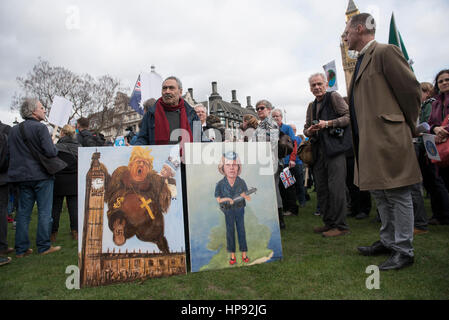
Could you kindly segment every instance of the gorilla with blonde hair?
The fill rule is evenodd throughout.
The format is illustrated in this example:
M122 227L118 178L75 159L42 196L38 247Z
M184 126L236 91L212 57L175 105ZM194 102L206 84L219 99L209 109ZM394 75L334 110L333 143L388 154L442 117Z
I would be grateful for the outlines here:
M154 158L150 155L152 149L145 149L139 146L135 146L132 151L128 166L120 166L113 173L107 185L105 196L105 201L108 205L108 225L113 234L113 240L116 245L120 246L124 244L127 240L135 235L138 239L142 241L155 243L163 253L169 253L169 246L164 234L164 218L163 214L167 212L171 202L171 193L165 181L157 172L153 170L153 162Z

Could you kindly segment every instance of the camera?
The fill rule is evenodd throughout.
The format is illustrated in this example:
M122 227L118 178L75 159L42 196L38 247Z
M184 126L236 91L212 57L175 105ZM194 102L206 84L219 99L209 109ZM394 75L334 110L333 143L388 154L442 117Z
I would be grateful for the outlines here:
M330 128L329 130L329 134L335 137L342 138L343 138L344 133L344 129L342 128Z
M318 120L313 120L312 123L312 125L316 125L320 123L319 122Z

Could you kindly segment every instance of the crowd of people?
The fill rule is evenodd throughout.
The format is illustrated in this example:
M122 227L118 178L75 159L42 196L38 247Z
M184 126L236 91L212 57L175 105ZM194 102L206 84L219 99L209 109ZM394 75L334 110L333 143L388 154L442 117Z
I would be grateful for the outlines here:
M309 77L310 90L315 98L307 108L304 135L297 135L296 126L284 123L282 110L274 108L272 103L264 98L256 103L257 117L246 114L236 136L228 131L218 117L209 114L203 105L190 106L182 97L182 82L172 75L163 81L160 99L145 102L146 110L137 134L129 135L127 145L163 145L189 142L268 141L272 148L274 179L280 229L286 228L284 216L297 214L310 198L307 192L312 176L317 194L317 214L322 217L323 225L314 227L313 232L328 238L343 236L351 232L346 218L366 219L370 216L372 197L377 207L377 218L381 223L379 240L370 245L357 247L359 253L366 256L386 254L390 257L378 267L382 270L400 269L414 263L413 236L428 233L427 224L449 225L449 169L441 167L429 160L419 129L423 123L428 123L427 133L434 134L436 143L445 143L449 137L449 70L443 70L436 75L435 83L419 83L410 67L397 47L376 42L372 18L369 14L358 14L348 21L343 37L349 48L358 52L357 62L347 98L328 90L326 74L317 73ZM0 245L1 263L6 264L12 259L6 256L15 251L16 258L22 258L32 253L28 230L33 208L36 202L38 215L36 246L39 254L44 255L58 251L62 248L55 245L64 198L69 212L72 239L78 239L77 204L77 175L78 147L106 145L103 138L90 132L87 118L78 118L76 128L69 125L63 126L59 141L54 144L47 128L42 122L45 118L45 109L37 99L26 98L21 106L22 123L11 128L0 123L0 134L8 138L1 141L7 145L9 164L0 174ZM15 248L9 247L7 241L7 206L13 190L17 190ZM66 163L65 168L53 175L42 166L32 149L49 158L58 157ZM309 141L312 146L313 164L304 165L297 153L304 141ZM432 216L428 221L424 206L423 187L430 197ZM297 182L287 187L279 178L286 169ZM231 264L235 259L235 242L229 250ZM181 163L181 172L185 189L185 166ZM240 249L246 257L246 248ZM181 134L172 134L179 129ZM183 200L185 211L187 201Z

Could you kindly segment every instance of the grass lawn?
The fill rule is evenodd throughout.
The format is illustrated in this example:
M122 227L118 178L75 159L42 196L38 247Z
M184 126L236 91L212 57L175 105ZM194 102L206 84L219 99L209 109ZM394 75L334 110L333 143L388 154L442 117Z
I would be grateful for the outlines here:
M370 218L360 221L348 217L351 233L343 237L327 239L312 232L312 227L322 225L321 218L313 215L315 208L315 194L311 193L312 199L305 208L301 208L298 216L285 217L287 228L281 232L283 249L283 261L229 270L209 271L195 273L167 278L151 279L147 281L76 290L66 289L66 280L69 275L65 273L67 266L77 265L77 242L71 239L66 208L62 215L57 244L63 246L61 251L45 256L40 256L35 253L22 259L16 259L14 253L10 264L0 267L0 300L21 299L92 299L157 300L183 299L196 300L252 300L256 299L271 300L317 300L340 299L373 300L396 299L426 299L449 300L449 226L430 226L428 234L416 236L414 241L415 253L415 265L399 271L380 272L380 289L366 289L366 280L371 275L366 273L366 268L370 265L378 265L388 257L365 257L357 254L356 246L369 245L378 239L380 224L372 221L375 211L373 207ZM37 252L35 245L35 235L37 215L34 211L30 231L32 249ZM9 245L14 246L14 231L9 223L8 232ZM426 209L430 216L429 202L426 198Z

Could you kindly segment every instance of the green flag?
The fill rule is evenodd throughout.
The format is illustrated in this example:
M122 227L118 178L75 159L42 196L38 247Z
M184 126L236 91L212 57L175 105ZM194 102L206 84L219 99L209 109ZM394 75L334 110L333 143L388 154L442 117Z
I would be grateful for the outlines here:
M389 44L391 44L395 45L400 48L405 58L408 62L412 70L413 70L409 57L402 38L400 33L396 26L395 19L394 20L394 15L393 13L391 19L390 23L389 40Z

